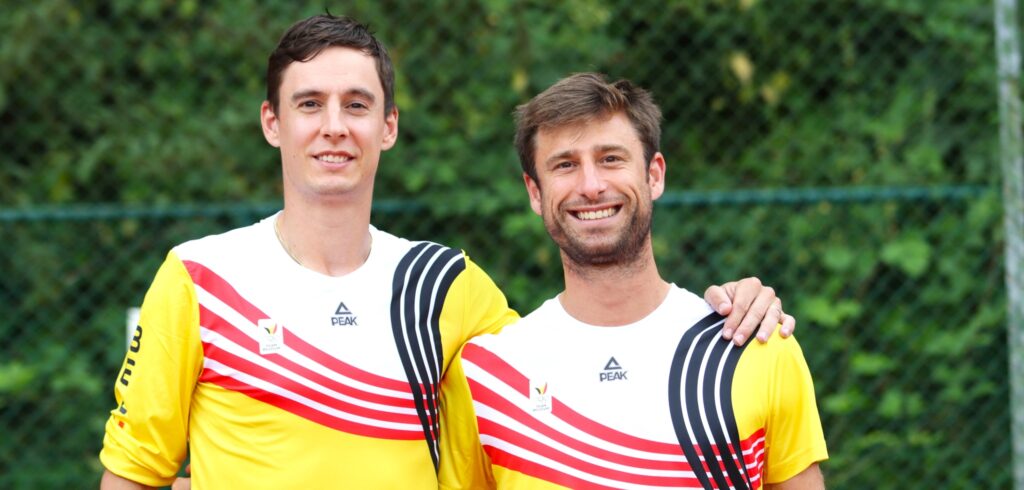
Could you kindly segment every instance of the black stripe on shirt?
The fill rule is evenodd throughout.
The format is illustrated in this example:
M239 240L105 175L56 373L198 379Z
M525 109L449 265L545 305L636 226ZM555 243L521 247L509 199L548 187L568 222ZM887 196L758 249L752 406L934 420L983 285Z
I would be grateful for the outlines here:
M713 312L685 331L675 352L669 378L669 402L674 429L681 448L696 477L704 488L751 488L744 461L731 400L731 384L739 357L750 340L739 349L720 337L724 317ZM715 454L716 446L722 459L720 464ZM701 461L702 454L707 461Z
M465 269L465 261L460 251L427 242L423 242L414 246L401 260L394 275L391 308L391 318L395 341L410 387L429 451L436 471L439 463L438 445L435 435L438 431L438 390L443 362L443 349L440 336L440 314L448 291L455 278Z

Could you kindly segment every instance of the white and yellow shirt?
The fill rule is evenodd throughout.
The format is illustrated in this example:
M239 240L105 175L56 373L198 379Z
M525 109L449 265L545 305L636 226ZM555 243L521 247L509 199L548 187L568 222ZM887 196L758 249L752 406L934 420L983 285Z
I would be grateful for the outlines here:
M788 479L828 457L809 372L796 339L774 336L765 344L749 341L743 348L721 338L722 319L700 298L674 285L663 304L645 319L627 326L601 327L581 323L567 314L556 298L548 301L534 312L496 335L485 335L470 341L452 364L442 388L444 411L440 476L441 488L497 488L538 489L561 488L758 488Z
M460 251L427 242L411 242L372 228L372 250L364 266L343 277L327 277L299 266L284 251L275 236L272 217L250 226L178 245L170 252L145 297L138 327L115 386L116 406L107 422L101 461L112 473L155 487L171 483L188 449L192 464L193 488L437 488L439 383L453 356L466 340L481 333L493 332L517 318L492 280Z

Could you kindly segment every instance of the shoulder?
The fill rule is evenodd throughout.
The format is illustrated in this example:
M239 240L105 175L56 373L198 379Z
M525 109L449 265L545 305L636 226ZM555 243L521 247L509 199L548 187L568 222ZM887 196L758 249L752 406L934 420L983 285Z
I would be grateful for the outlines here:
M692 323L714 312L710 305L701 297L690 291L672 284L669 293L669 295L665 302L667 307L673 310L675 314L683 314L685 319L693 319Z
M235 256L258 247L267 242L269 237L273 237L273 221L271 216L260 221L247 226L237 228L218 234L209 235L182 243L174 247L173 251L183 260L189 260L194 258Z
M737 373L738 379L750 381L758 385L762 385L771 392L778 393L777 388L782 387L788 389L797 389L805 386L813 390L813 383L810 371L803 354L799 343L794 336L783 338L776 331L765 344L754 340L749 341L745 347L737 367Z
M467 343L495 352L506 352L529 351L531 345L544 341L551 327L559 322L561 316L565 314L556 298L551 298L531 313L506 326L498 332L480 335L473 338Z
M782 337L777 330L769 338L767 342L762 343L755 340L750 341L746 347L750 357L759 357L766 361L789 359L803 359L802 350L796 336Z
M371 226L370 231L373 242L373 247L382 253L389 256L399 264L399 268L414 267L423 267L436 264L439 266L453 262L461 268L465 268L466 256L463 251L438 243L430 241L411 240L397 236Z

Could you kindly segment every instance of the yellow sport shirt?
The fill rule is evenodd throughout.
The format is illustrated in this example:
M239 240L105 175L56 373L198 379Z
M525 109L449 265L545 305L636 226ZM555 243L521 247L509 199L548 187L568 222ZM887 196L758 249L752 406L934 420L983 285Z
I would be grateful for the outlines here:
M428 242L411 242L371 228L373 247L365 265L343 277L326 277L297 265L275 239L272 216L254 225L179 245L168 255L146 295L136 333L115 384L116 407L107 422L101 461L113 473L146 485L170 485L187 451L191 454L193 488L436 488L439 382L454 354L467 339L484 332L494 332L517 317L490 278L461 252Z

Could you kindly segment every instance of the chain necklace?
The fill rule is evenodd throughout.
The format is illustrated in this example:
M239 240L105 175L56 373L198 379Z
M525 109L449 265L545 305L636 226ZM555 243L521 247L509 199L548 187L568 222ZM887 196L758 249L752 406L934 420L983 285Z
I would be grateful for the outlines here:
M274 228L275 234L277 239L288 256L298 265L302 266L302 264L298 258L293 254L288 245L283 238L280 231L279 222L280 214L274 219Z
M294 262L300 266L305 267L297 257L293 254L288 245L281 235L279 224L279 220L280 214L274 220L274 229L276 237L279 242L286 253ZM363 264L369 257L370 251L369 249L363 259ZM372 241L372 236L369 236L370 240Z

